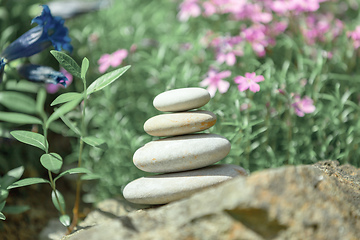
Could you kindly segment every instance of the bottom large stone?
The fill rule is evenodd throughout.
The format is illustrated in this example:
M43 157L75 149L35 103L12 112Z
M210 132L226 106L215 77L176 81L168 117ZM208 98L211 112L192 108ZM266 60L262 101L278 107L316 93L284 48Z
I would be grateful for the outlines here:
M131 202L141 204L164 204L187 197L200 190L220 183L238 176L247 176L246 171L242 168L236 165L218 164L219 165L214 165L204 168L189 171L164 174L154 176L144 177L135 180L126 185L123 191L124 198Z

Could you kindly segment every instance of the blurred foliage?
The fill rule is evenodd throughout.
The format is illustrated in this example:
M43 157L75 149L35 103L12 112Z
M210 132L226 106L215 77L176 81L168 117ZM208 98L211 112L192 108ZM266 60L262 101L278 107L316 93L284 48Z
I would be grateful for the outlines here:
M360 167L360 138L359 113L360 85L359 52L354 52L348 39L344 34L333 42L331 48L336 50L332 59L325 58L322 51L330 47L322 45L307 46L301 38L283 34L277 40L277 44L269 49L265 58L257 58L248 45L245 49L245 54L231 70L239 75L255 71L266 79L261 85L261 92L239 92L232 80L230 90L224 94L217 94L203 109L215 112L218 117L218 123L208 131L228 137L232 144L231 153L221 162L238 164L251 171L291 164L309 164L328 158ZM102 92L93 94L87 110L88 134L106 140L109 148L105 151L87 147L84 152L85 167L102 176L98 182L84 183L84 190L88 192L90 201L121 194L122 187L131 180L148 174L137 169L132 162L132 156L137 149L154 138L144 133L143 124L147 119L161 113L152 106L153 97L166 90L187 87L197 87L214 61L214 53L201 44L201 40L209 29L220 32L237 31L238 25L222 16L210 18L196 18L180 23L177 18L179 1L160 0L154 1L129 0L125 1L114 1L111 7L66 20L74 48L72 56L79 63L85 55L91 62L87 78L90 83L100 75L97 61L105 53L112 53L119 49L128 49L129 55L121 65L132 65L131 69L118 81ZM35 8L29 1L0 1L1 46L5 45L27 30ZM12 127L1 123L0 130L5 138L0 139L0 169L6 171L20 165L29 165L37 169L39 153L6 137L5 129ZM289 97L276 91L285 87L286 91L311 96L317 111L300 118L293 113ZM77 160L78 143L65 128L60 125L53 133L59 143L63 156L69 165ZM353 30L359 19L359 12L350 8L341 16L347 30ZM56 61L49 54L40 53L29 60L51 64L58 68ZM62 92L82 89L82 83L77 78L70 87L54 95L49 95L47 101L51 101ZM325 5L329 11L335 11L334 5ZM249 107L245 110L240 110L245 102ZM304 87L300 82L304 79L308 82Z

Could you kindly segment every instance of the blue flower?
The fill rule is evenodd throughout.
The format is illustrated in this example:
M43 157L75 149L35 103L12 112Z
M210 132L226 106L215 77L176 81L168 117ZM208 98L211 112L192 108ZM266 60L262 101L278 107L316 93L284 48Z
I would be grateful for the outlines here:
M30 81L41 83L61 84L65 87L66 87L68 79L66 77L63 73L57 71L50 67L46 66L37 65L29 64L25 64L27 65L22 65L18 70L19 74Z
M53 17L48 6L43 4L43 10L41 15L33 19L31 23L37 23L38 25L25 33L9 45L0 55L0 81L1 83L5 65L9 62L16 59L24 57L29 57L40 52L49 47L53 45L56 50L60 51L63 49L72 52L72 47L70 43L71 39L68 35L68 29L64 25L64 20L60 17Z
M4 72L4 68L6 64L6 63L5 59L1 58L0 61L0 84L2 81Z
M38 25L25 33L12 43L2 52L0 56L6 59L7 62L23 57L28 57L38 53L47 48L53 45L56 50L61 51L61 48L70 52L72 51L72 47L70 43L71 40L68 35L68 29L64 25L64 20L60 17L53 17L48 6L43 4L43 10L41 15L33 19L31 23L37 23Z

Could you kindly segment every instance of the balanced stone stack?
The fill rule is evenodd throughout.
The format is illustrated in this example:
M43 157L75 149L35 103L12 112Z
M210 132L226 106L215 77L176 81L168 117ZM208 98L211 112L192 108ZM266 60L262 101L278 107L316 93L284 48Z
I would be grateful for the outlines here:
M197 133L213 126L216 122L216 115L210 111L196 110L208 103L210 99L210 95L207 90L200 88L183 88L164 92L155 97L153 104L156 109L163 112L172 112L155 116L147 120L144 125L144 130L150 135L163 138L149 142L135 152L133 156L133 161L136 167L143 171L151 173L162 173L152 176L139 178L126 185L123 191L124 198L131 202L141 204L164 204L187 197L200 190L220 183L238 176L246 176L246 171L238 166L227 164L214 164L226 157L230 151L231 145L227 139L219 135L206 133Z

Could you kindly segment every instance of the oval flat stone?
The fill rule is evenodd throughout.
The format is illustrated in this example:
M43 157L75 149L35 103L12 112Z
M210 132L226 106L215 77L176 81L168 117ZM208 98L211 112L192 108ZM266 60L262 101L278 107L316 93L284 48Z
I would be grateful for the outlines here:
M171 136L180 135L202 131L207 129L211 127L215 124L217 119L215 114L209 111L198 110L200 111L182 112L157 115L147 120L144 124L144 129L147 134L154 136Z
M184 171L195 169L207 166L217 162L225 158L230 151L231 145L229 141L224 137L214 134L193 134L189 135L186 135L161 139L149 142L135 152L133 156L133 162L137 168L146 172L160 173Z
M179 111L184 111L201 107L208 103L211 97L208 91L202 88L197 88L184 88L176 89L168 91L161 93L154 98L153 105L155 108L161 111L168 111L172 112Z
M131 202L141 204L163 204L178 200L189 196L197 192L202 189L210 187L238 176L246 176L247 174L245 170L239 166L226 164L216 164L208 167L190 171L164 174L154 176L144 177L135 180L126 185L123 191L124 198Z

